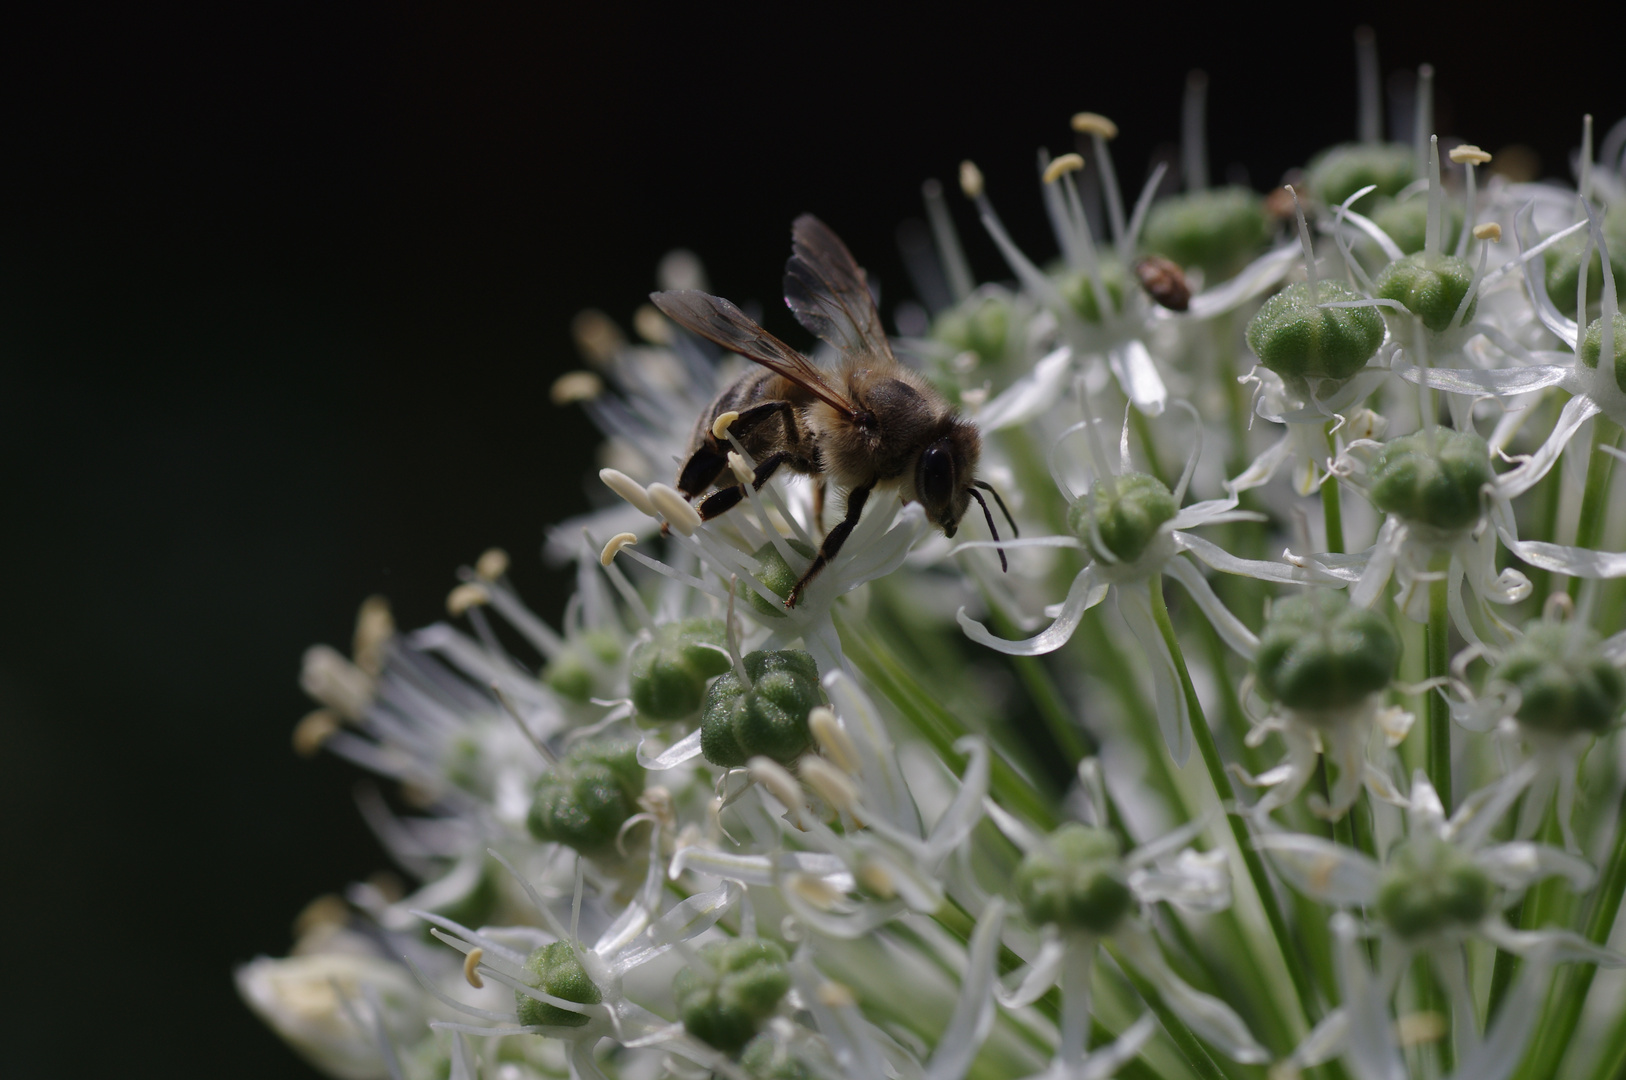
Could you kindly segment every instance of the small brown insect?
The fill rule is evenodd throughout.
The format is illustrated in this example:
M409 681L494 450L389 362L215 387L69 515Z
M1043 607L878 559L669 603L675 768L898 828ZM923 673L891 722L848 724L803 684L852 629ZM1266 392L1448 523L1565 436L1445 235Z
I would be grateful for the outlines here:
M1187 311L1191 297L1191 291L1182 269L1169 259L1155 255L1146 255L1135 262L1134 269L1142 287L1155 302L1170 310L1182 312Z
M978 489L990 492L1009 521L1003 502L986 482L973 478L981 455L977 425L963 418L933 386L895 359L861 268L838 237L812 215L802 215L793 224L793 255L786 265L785 301L801 324L838 350L840 366L826 371L758 325L727 300L690 289L651 294L655 305L681 326L761 365L724 390L698 422L676 487L690 500L706 496L697 508L703 521L722 515L745 498L745 485L732 483L706 494L729 474L729 443L712 429L718 417L735 412L728 431L756 462L751 484L759 490L780 466L815 478L815 506L820 505L826 479L847 492L846 511L785 601L792 608L810 581L839 552L875 487L897 487L904 502L921 502L929 519L952 538L972 498L980 504L996 541L993 518Z

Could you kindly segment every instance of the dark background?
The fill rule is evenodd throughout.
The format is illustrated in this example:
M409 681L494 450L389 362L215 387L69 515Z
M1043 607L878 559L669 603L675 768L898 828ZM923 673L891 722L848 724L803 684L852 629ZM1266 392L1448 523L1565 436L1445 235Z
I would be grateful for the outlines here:
M907 294L893 229L919 210L919 182L975 157L1019 243L1049 253L1031 165L1038 145L1070 149L1069 115L1088 107L1120 122L1119 173L1133 191L1156 144L1176 140L1183 73L1197 65L1211 72L1209 140L1217 178L1239 161L1261 189L1326 142L1354 137L1353 24L1374 24L1385 70L1436 64L1443 130L1484 144L1533 143L1549 173L1562 173L1587 108L1606 126L1626 109L1626 90L1582 42L1497 18L1485 6L1427 25L1410 9L1261 4L1249 23L1141 4L1114 18L1082 4L1027 12L1012 3L889 17L809 3L766 22L677 6L658 16L602 2L543 13L530 6L273 6L113 13L76 9L6 33L0 162L0 796L6 1076L308 1074L235 998L232 965L289 946L289 921L310 898L384 866L350 801L354 769L292 755L288 732L307 706L294 681L302 648L318 640L346 646L357 601L384 591L406 627L437 618L455 568L495 543L514 553L514 577L544 615L557 617L565 584L537 555L544 525L585 506L595 435L580 414L548 403L551 379L577 362L567 328L575 311L599 305L626 326L665 250L688 245L706 260L715 292L764 303L771 326L800 341L774 300L793 216L813 209L845 236L893 299ZM991 247L961 212L975 267L986 277L1004 273Z

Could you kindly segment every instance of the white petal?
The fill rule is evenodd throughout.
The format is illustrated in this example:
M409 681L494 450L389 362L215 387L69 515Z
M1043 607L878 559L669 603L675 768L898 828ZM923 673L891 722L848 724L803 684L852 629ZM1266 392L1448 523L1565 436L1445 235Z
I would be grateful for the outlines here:
M1166 1005L1198 1035L1234 1060L1244 1063L1263 1063L1271 1060L1269 1054L1254 1038L1239 1015L1222 1001L1192 988L1177 976L1164 962L1156 946L1144 932L1137 930L1120 931L1115 937L1125 955L1143 975L1157 987Z
M1056 934L1048 934L1042 942L1038 953L1022 973L1021 981L1014 990L1006 991L1002 985L996 985L993 994L1003 1007L1013 1010L1024 1008L1036 1002L1055 985L1067 945Z
M1337 905L1361 905L1370 903L1376 898L1380 869L1376 862L1362 853L1311 835L1271 831L1263 833L1256 838L1256 846L1270 854L1272 862L1285 879L1298 890L1313 899Z
M995 1014L992 990L995 984L995 964L998 954L1005 911L1003 901L995 899L978 920L969 944L967 962L960 993L952 1017L927 1065L926 1080L960 1080L991 1029Z
M1510 397L1562 384L1574 374L1570 366L1539 365L1499 369L1450 369L1409 366L1398 372L1403 379L1436 389L1458 394L1472 395L1489 394L1501 397Z
M1225 283L1193 297L1188 307L1188 315L1194 318L1205 319L1235 308L1278 284L1298 258L1301 250L1296 241L1277 248L1259 257Z
M1588 861L1557 848L1528 841L1515 841L1487 848L1477 853L1474 860L1500 887L1516 890L1523 889L1536 881L1553 876L1563 876L1577 891L1589 888L1596 879L1596 871Z
M1148 416L1159 416L1165 409L1168 397L1167 390L1154 362L1144 343L1136 337L1107 352L1109 363L1125 395L1138 411Z
M994 636L981 624L970 618L962 607L957 614L957 620L968 638L1008 655L1030 656L1046 654L1062 647L1072 636L1087 610L1099 604L1106 594L1108 585L1095 581L1093 562L1075 577L1061 612L1051 626L1034 637L1021 641L1011 641Z
M1150 661L1160 729L1175 765L1181 768L1189 756L1193 740L1188 704L1173 656L1155 622L1151 607L1150 584L1146 582L1121 583L1115 593L1118 609Z
M1243 658L1251 660L1258 646L1258 639L1223 603L1200 572L1185 559L1175 558L1165 563L1165 571L1185 587L1226 645Z
M699 756L701 752L701 732L698 728L655 757L648 757L644 750L644 742L640 741L637 756L638 763L646 769L660 771L672 769Z
M1565 405L1555 426L1541 447L1517 467L1499 476L1495 483L1499 494L1511 499L1527 491L1542 479L1557 461L1560 454L1581 425L1602 410L1589 396L1579 395L1570 399Z
M1029 372L1020 377L975 413L975 418L982 431L987 432L1027 423L1051 408L1062 396L1072 369L1072 349L1064 345L1041 358Z

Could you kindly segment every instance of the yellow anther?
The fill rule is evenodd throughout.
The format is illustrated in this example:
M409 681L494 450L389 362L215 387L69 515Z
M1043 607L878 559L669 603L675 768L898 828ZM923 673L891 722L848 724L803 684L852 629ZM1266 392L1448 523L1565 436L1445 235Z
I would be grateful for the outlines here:
M601 395L604 388L603 383L599 376L589 371L571 371L557 378L550 389L550 398L555 405L562 406L595 399Z
M815 992L821 1004L828 1008L849 1008L856 1005L856 997L848 987L841 983L831 980L821 983Z
M1071 172L1082 170L1086 166L1083 157L1076 153L1069 153L1056 158L1048 165L1043 174L1043 181L1047 184L1054 183L1064 175Z
M644 790L639 796L636 802L640 809L668 827L676 826L675 803L670 790L664 786L652 785Z
M600 555L601 566L609 566L621 549L627 546L636 544L637 540L636 534L629 532L623 532L612 537L604 546Z
M883 899L889 899L896 895L896 888L892 873L881 863L874 861L867 861L860 866L855 876L857 882L874 895Z
M1481 240L1488 240L1492 242L1500 242L1502 237L1502 230L1500 224L1493 222L1487 222L1476 226L1473 230L1474 237Z
M453 589L447 597L447 609L450 615L457 617L462 615L472 608L485 605L490 602L490 595L485 586L477 583L465 583Z
M804 803L803 793L796 779L782 766L767 757L757 756L747 761L747 769L752 780L759 784L790 811L793 819L797 817Z
M978 199L984 192L984 178L978 167L971 161L967 160L960 163L959 180L962 191L967 198Z
M311 757L318 753L327 740L337 731L341 723L338 715L329 709L321 708L308 713L297 723L292 735L293 748L301 757Z
M1330 883L1333 874L1339 865L1335 859L1323 858L1317 862L1311 870L1310 879L1313 888L1317 893L1324 892Z
M343 899L333 894L324 894L314 899L297 915L293 924L294 937L297 941L316 931L343 926L348 921L349 907Z
M727 456L729 466L733 474L741 484L754 483L754 472L741 454L735 451L730 451Z
M1493 159L1491 154L1474 145L1464 144L1451 149L1448 155L1451 161L1461 164L1485 165Z
M484 985L483 980L475 969L483 957L483 948L476 947L466 954L463 966L463 973L466 980L471 986L477 989L482 989Z
M352 644L352 654L356 666L374 679L381 673L389 643L396 631L388 600L380 595L373 595L364 600L359 609Z
M794 893L811 905L821 910L829 910L842 900L843 894L823 879L809 874L797 872L786 875L785 881Z
M610 318L598 310L588 309L579 313L572 321L572 333L578 348L590 363L601 366L610 362L625 343L622 333Z
M1104 116L1091 112L1078 112L1071 118L1071 125L1074 131L1083 134L1097 135L1108 140L1115 139L1119 133L1116 124Z
M600 469L599 476L602 482L616 494L647 516L654 518L659 516L644 487L622 472L612 468Z
M505 574L509 566L509 557L504 549L493 547L482 553L476 564L476 573L482 578L488 580L496 580Z
M690 536L701 527L702 521L699 515L680 492L665 484L656 483L648 486L646 493L651 504L673 529L684 536Z
M809 712L809 726L817 744L824 755L838 767L853 776L861 775L862 761L857 748L850 735L840 723L831 709L820 705Z
M1407 1047L1439 1041L1448 1031L1445 1017L1441 1013L1433 1011L1423 1011L1404 1015L1398 1018L1396 1025L1397 1040L1402 1047Z
M859 792L851 778L831 763L815 755L807 755L800 760L799 770L802 781L835 810L851 813L857 809Z
M721 414L713 421L711 429L713 437L720 441L725 441L728 435L728 431L733 422L738 419L740 414L736 411L728 411Z
M653 345L668 345L672 339L670 325L664 316L652 304L646 304L639 307L634 315L633 324L635 330L642 339Z

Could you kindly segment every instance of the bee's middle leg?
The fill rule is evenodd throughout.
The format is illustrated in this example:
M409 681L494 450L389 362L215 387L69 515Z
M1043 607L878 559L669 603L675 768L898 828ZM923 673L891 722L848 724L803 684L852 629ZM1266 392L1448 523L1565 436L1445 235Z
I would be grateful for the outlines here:
M826 536L817 555L787 596L785 603L786 608L794 607L805 588L827 563L835 558L858 522L861 512L874 485L871 483L851 490L848 495L845 517Z
M698 505L698 511L702 520L710 520L730 510L744 498L747 491L743 483L714 492ZM757 465L752 478L752 488L759 490L780 466L792 456L789 451L775 451L762 459Z

